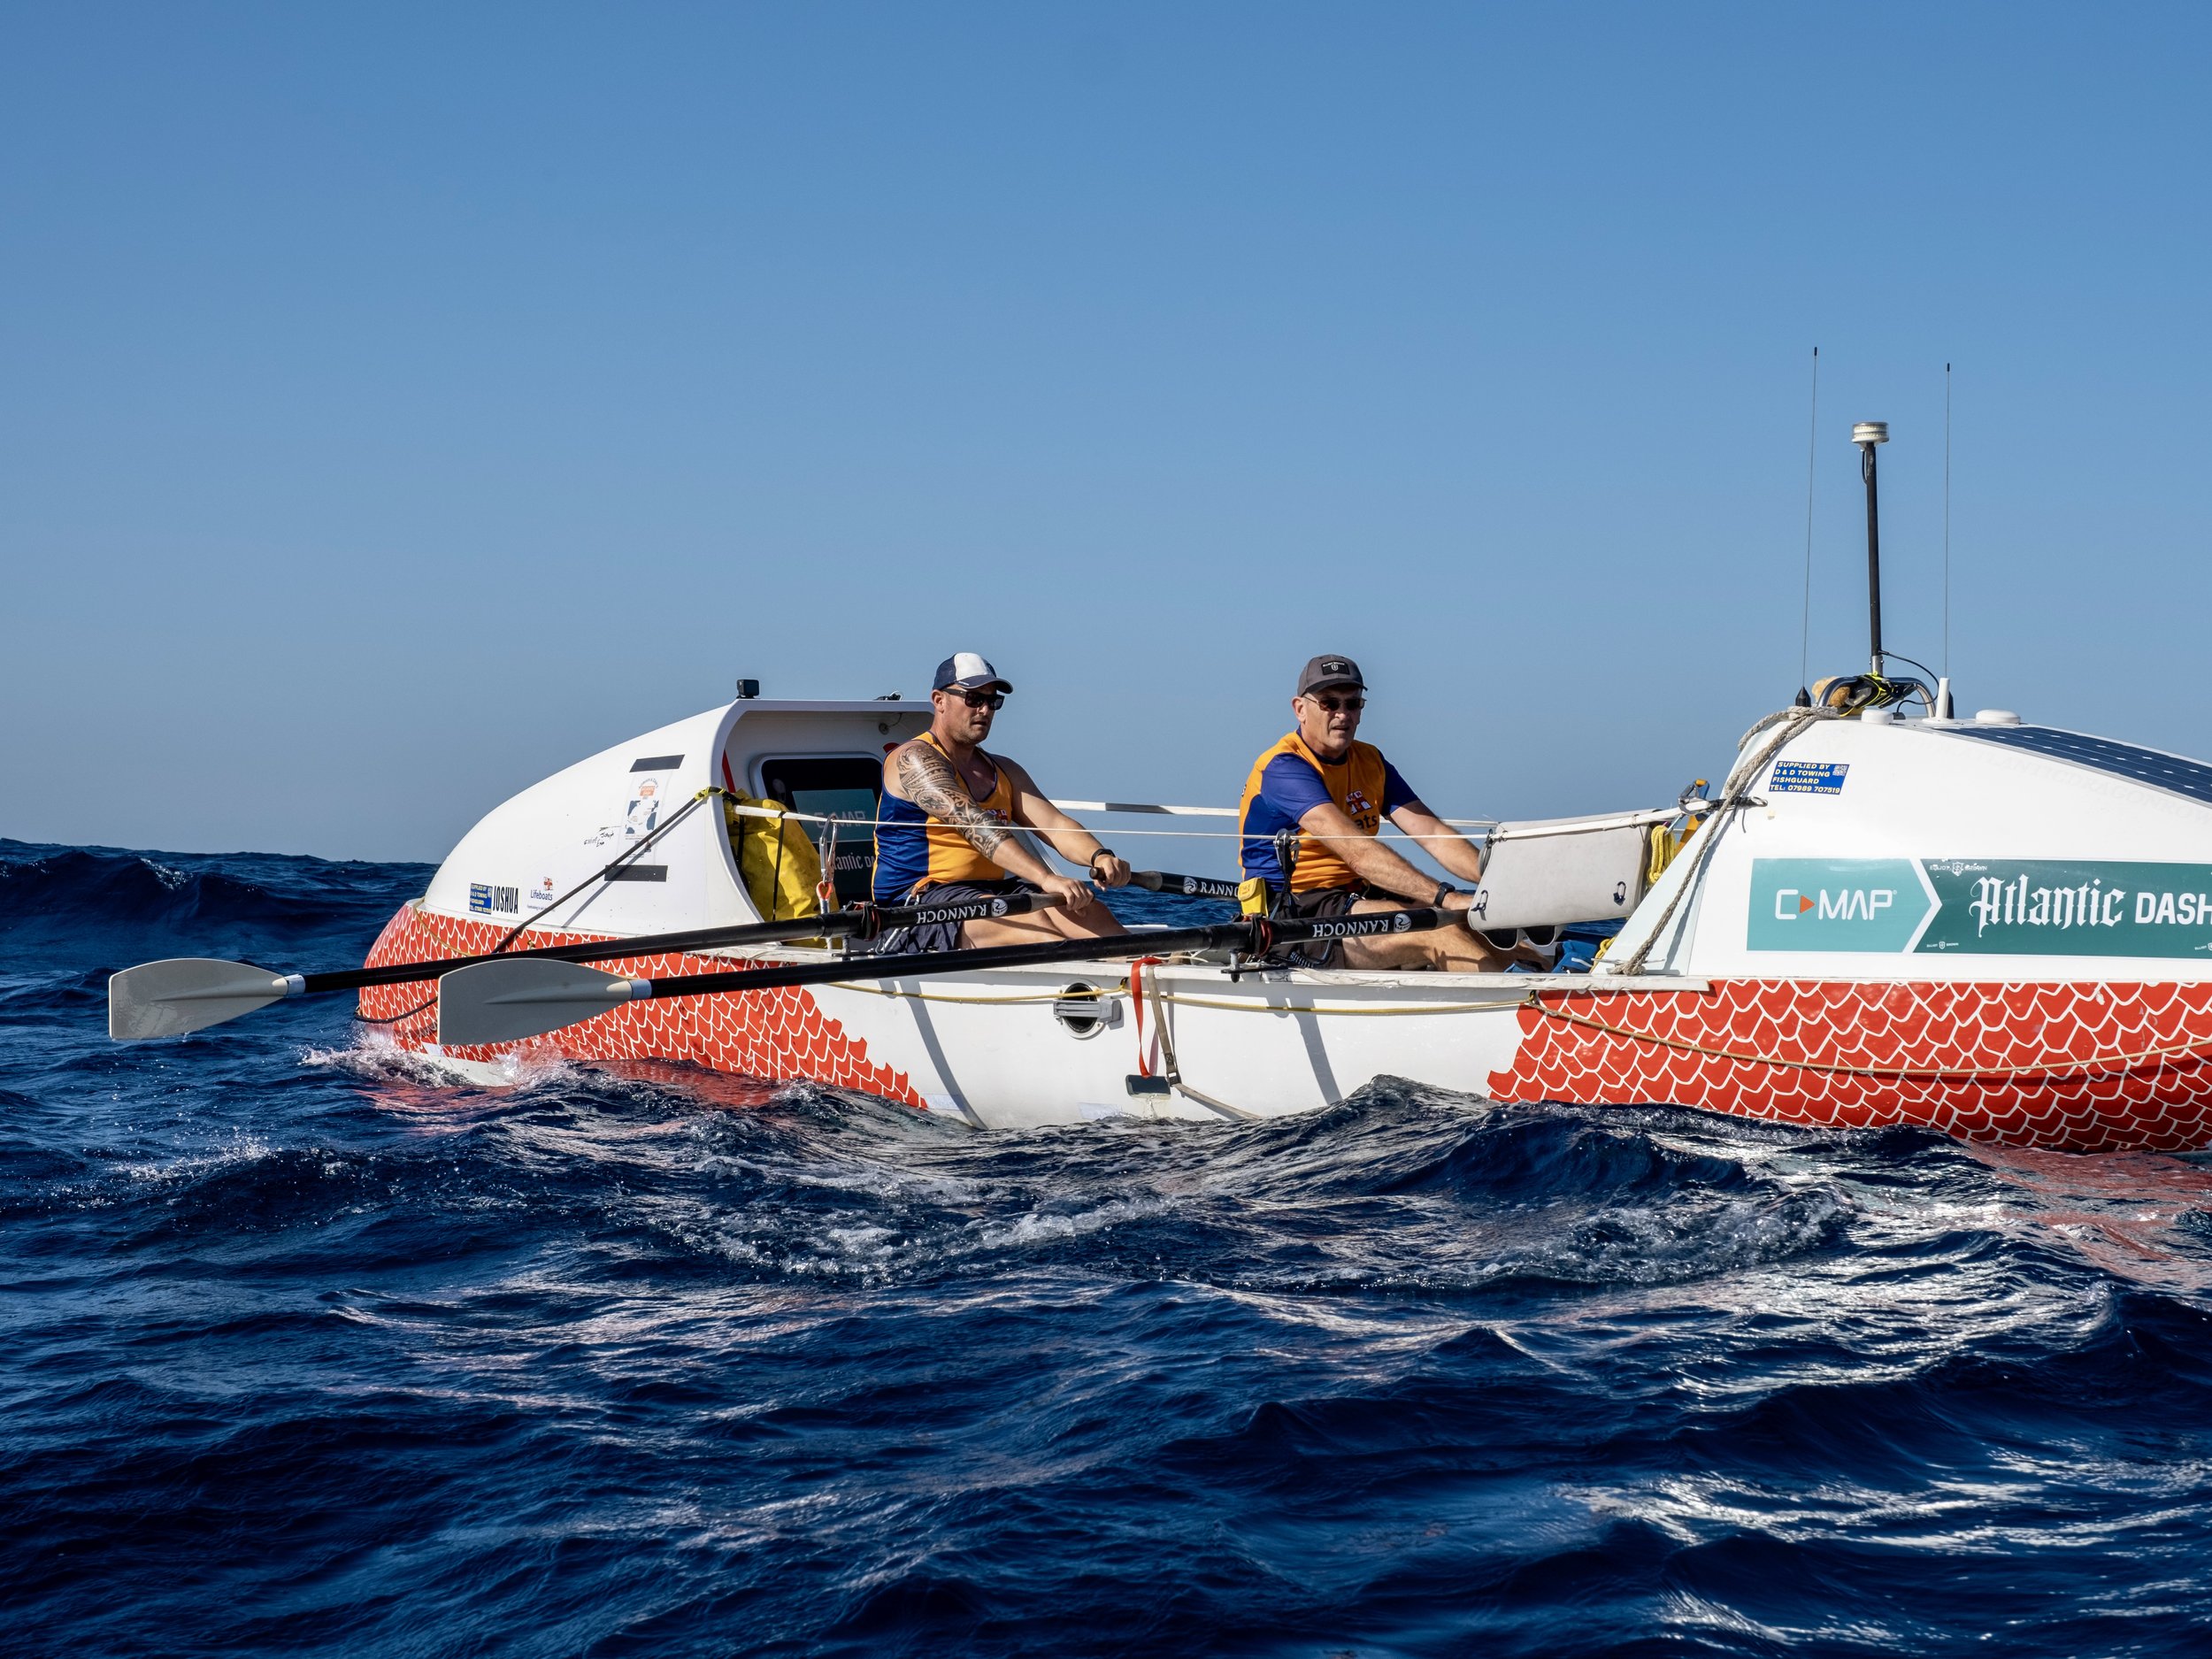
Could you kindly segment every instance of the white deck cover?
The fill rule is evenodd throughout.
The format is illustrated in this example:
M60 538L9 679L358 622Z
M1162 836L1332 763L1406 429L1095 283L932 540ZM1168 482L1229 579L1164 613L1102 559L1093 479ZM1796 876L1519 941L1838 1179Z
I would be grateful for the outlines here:
M534 785L489 811L458 843L431 881L424 905L434 912L507 926L534 918L538 926L622 936L738 924L759 918L739 879L718 797L699 805L629 863L654 879L590 879L680 813L703 789L726 783L757 795L761 757L777 752L879 757L885 746L915 735L927 722L927 705L879 702L801 702L752 700L703 712L609 748ZM583 890L554 905L580 883Z

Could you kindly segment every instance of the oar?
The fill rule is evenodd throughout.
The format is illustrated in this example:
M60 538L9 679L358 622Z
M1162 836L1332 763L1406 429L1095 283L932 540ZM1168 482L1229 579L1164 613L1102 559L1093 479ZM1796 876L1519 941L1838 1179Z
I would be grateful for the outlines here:
M532 1038L640 1000L1121 958L1205 949L1230 949L1261 956L1279 943L1399 933L1448 926L1464 913L1424 908L1310 919L1241 918L1236 921L1125 935L943 952L920 952L815 964L648 979L628 978L569 963L501 956L444 974L439 984L438 1041L448 1047L493 1045Z
M872 906L804 918L457 957L449 957L313 974L280 974L250 964L209 958L165 959L121 971L109 979L111 1037L119 1041L179 1035L226 1022L289 996L431 980L460 967L494 961L544 960L574 963L860 933L932 922L960 922L1030 913L1060 904L1055 895L1011 895L948 904L877 909Z
M1154 892L1164 892L1186 895L1234 901L1240 897L1237 880L1201 877L1156 871L1138 871L1131 873L1129 885Z
M141 1041L183 1034L226 1022L288 997L435 979L446 972L485 961L534 959L580 962L850 934L934 922L962 922L1032 913L1060 903L1049 895L1016 895L949 904L856 909L810 917L627 938L578 945L543 947L317 973L281 973L244 962L197 957L161 960L121 971L109 979L111 1039ZM1132 873L1132 883L1153 890L1234 898L1234 885L1148 870Z

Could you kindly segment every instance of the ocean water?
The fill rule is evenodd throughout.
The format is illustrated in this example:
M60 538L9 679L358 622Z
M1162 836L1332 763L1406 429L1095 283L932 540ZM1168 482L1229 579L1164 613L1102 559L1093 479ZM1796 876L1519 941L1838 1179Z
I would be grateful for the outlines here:
M658 1068L549 1070L503 1092L452 1088L352 1022L348 999L303 1000L178 1042L117 1048L104 1036L104 975L137 959L203 953L308 969L354 964L422 867L0 846L0 1646L19 1655L2204 1655L2212 1642L2212 1171L2184 1159L2002 1153L1921 1133L1820 1134L1673 1110L1506 1108L1381 1079L1330 1112L1261 1126L1109 1125L986 1136L862 1097Z

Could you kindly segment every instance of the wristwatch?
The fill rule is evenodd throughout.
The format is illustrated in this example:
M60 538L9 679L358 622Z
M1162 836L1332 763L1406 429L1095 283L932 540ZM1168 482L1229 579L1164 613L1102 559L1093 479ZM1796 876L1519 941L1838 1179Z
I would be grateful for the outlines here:
M1087 872L1094 877L1096 876L1096 866L1100 860L1115 856L1110 849L1102 846L1091 856L1087 864Z
M1442 908L1448 896L1456 894L1459 890L1448 882L1440 882L1432 897L1429 904L1433 908Z

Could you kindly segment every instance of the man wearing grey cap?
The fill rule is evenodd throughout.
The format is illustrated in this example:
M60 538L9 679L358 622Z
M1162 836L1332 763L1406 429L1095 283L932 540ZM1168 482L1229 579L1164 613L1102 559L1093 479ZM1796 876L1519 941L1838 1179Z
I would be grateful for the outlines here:
M1125 931L1087 882L1058 875L1026 848L1014 832L1017 826L1033 830L1059 854L1103 886L1120 887L1129 879L1128 866L1045 797L1024 768L980 747L1012 686L977 653L958 653L940 664L933 680L931 729L886 756L877 833L873 896L879 904L945 903L1028 890L1058 895L1061 907L1028 915L900 929L887 934L876 949L885 953L1025 943L1062 937L1099 937Z
M1297 726L1258 757L1246 783L1240 812L1243 872L1266 881L1268 895L1286 914L1310 918L1418 905L1466 910L1471 895L1421 871L1377 839L1386 816L1447 871L1473 883L1481 878L1480 851L1431 812L1378 749L1355 740L1365 703L1363 675L1348 657L1325 654L1310 659L1299 674L1292 707ZM1361 968L1424 967L1461 972L1491 971L1503 961L1471 931L1455 927L1374 939L1336 941L1297 953L1305 965ZM1278 840L1290 855L1286 870Z

